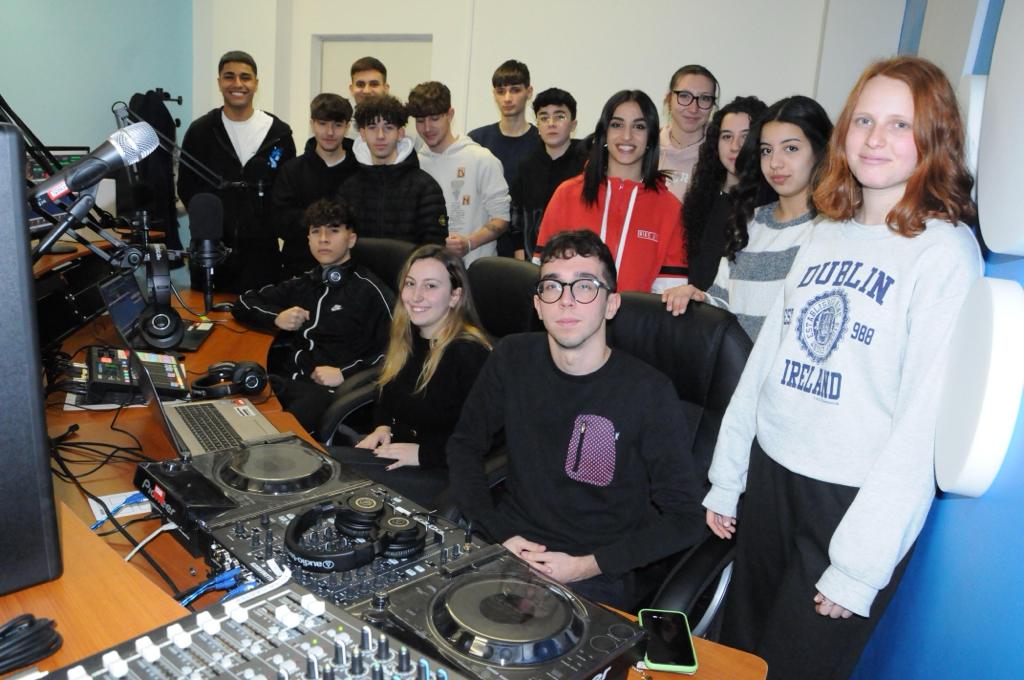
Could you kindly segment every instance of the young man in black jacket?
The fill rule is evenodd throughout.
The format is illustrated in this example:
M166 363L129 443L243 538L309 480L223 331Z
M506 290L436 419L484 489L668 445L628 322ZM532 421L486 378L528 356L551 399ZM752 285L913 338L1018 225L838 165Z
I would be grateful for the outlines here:
M193 122L183 138L182 151L200 162L218 177L202 178L183 163L179 164L178 194L186 208L197 193L212 192L220 197L224 206L224 243L233 250L226 262L216 267L214 281L217 289L239 293L250 288L280 280L280 255L271 214L273 188L280 166L296 156L291 127L273 115L254 108L253 100L258 88L256 63L248 53L232 50L222 57L218 66L218 83L224 103ZM198 268L193 267L192 288L202 288Z
M538 94L532 104L544 146L526 157L520 163L514 184L510 186L511 205L511 225L509 231L515 245L515 257L524 259L533 253L544 212L553 193L562 182L581 173L587 157L587 146L583 140L571 139L576 128L577 102L568 91L550 87Z
M352 209L342 201L322 199L313 204L303 215L308 226L308 246L319 266L303 275L280 283L245 292L233 309L234 316L240 321L269 330L291 332L292 342L282 366L273 368L272 386L283 407L294 415L308 431L315 431L322 415L333 399L335 389L348 377L382 360L389 337L393 293L375 276L352 260L350 251L356 241Z
M316 96L310 104L310 124L313 135L307 142L303 154L285 164L281 169L274 188L274 219L278 236L283 239L282 255L284 279L301 275L317 264L310 252L307 236L307 226L303 219L303 213L315 200L332 196L346 179L358 171L359 166L352 152L352 141L345 137L352 117L352 107L347 99L332 93L323 93Z
M396 98L389 95L367 96L354 113L361 137L355 141L353 151L361 169L340 187L338 195L355 209L357 228L361 236L393 238L421 245L429 243L443 245L448 234L445 203L441 188L429 174L421 169L411 140L405 137L405 128L409 117L406 109Z
M545 574L595 600L632 611L638 594L634 589L635 570L686 548L705 535L701 480L691 450L693 433L680 416L682 408L671 380L648 365L606 344L606 325L619 308L614 260L597 233L584 230L560 233L547 243L541 255L541 276L533 302L547 332L512 335L501 341L490 355L465 402L459 422L447 445L449 477L462 512L489 536ZM495 435L503 429L509 454L506 492L495 507L482 463Z

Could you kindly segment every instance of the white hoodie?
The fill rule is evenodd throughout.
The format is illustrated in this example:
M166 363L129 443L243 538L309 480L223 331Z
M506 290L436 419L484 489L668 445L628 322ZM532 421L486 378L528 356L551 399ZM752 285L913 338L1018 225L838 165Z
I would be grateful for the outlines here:
M491 152L466 136L460 136L441 153L434 153L423 143L418 153L421 168L430 174L441 187L445 197L450 232L466 236L475 232L490 220L496 218L508 221L510 217L510 198L501 163ZM493 241L475 248L463 258L467 267L477 258L496 254L496 243Z
M360 136L353 142L353 152L355 157L358 162L364 165L374 165L373 158L368 145ZM414 142L407 137L402 137L398 142L396 159L389 164L395 165L406 159L414 150Z

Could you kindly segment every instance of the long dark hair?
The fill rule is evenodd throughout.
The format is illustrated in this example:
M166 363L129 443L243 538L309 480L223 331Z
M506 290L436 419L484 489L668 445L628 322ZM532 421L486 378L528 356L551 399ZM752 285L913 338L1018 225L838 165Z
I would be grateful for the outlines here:
M597 204L599 187L606 181L608 155L607 144L607 133L611 119L619 105L629 102L636 102L640 108L648 131L647 144L642 162L642 180L646 189L659 190L662 175L658 169L660 152L658 139L659 135L659 119L657 107L645 92L638 90L621 90L613 95L605 104L594 132L592 145L584 175L582 197L585 204L592 205Z
M778 199L778 195L769 185L762 172L759 153L761 132L765 124L772 122L790 123L799 127L812 146L816 162L811 174L811 190L815 185L818 171L825 156L830 135L833 127L828 115L818 102L806 96L796 95L778 101L769 107L753 122L749 133L736 161L736 168L739 182L732 192L734 207L732 218L732 227L727 237L726 256L735 260L735 254L744 248L749 241L748 226L756 208ZM808 193L808 209L813 215L816 211Z
M766 110L766 104L755 96L737 97L714 114L707 128L704 140L701 145L697 162L692 173L689 186L684 196L682 215L686 246L686 252L690 255L695 255L699 250L707 220L717 196L724 188L727 172L720 159L718 147L722 122L727 114L743 113L748 115L752 124Z

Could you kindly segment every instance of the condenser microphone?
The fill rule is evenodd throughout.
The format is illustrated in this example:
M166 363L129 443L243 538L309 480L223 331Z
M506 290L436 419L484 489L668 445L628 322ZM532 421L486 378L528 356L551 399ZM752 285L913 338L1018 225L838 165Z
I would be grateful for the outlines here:
M118 101L112 106L112 111L119 129L125 129L131 125L131 119L128 106L124 101ZM129 184L133 188L137 187L140 179L138 168L134 165L129 164L126 168L126 173ZM142 208L141 204L133 202L131 205L138 211Z
M132 124L115 132L103 143L79 161L62 169L49 178L34 186L30 193L30 199L42 206L46 201L54 202L69 194L87 189L123 168L134 165L158 148L158 139L154 129L146 122Z
M190 261L204 270L204 296L205 310L208 314L212 307L213 284L212 277L215 266L224 262L230 250L221 243L223 235L223 206L219 197L210 193L201 193L194 196L188 205L189 224L191 239L189 253Z

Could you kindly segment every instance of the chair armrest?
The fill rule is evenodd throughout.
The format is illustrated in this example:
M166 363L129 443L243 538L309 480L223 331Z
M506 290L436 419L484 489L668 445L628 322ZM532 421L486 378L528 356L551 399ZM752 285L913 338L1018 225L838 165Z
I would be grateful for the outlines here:
M357 374L343 383L337 391L334 400L324 413L317 428L316 437L319 442L325 444L331 444L335 434L349 416L354 412L376 401L379 392L375 380L378 369L369 369ZM354 432L349 432L350 437ZM351 445L355 444L354 440Z
M484 469L488 485L492 493L492 497L499 495L499 490L502 486L507 476L508 460L508 451L502 443L488 454L484 464ZM454 523L462 524L463 516L458 506L453 488L450 484L436 497L435 502L438 514Z
M722 571L733 561L735 550L735 539L726 540L710 535L706 539L689 550L679 561L669 574L656 594L650 607L668 609L686 612L692 619L694 605L717 580Z

